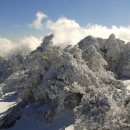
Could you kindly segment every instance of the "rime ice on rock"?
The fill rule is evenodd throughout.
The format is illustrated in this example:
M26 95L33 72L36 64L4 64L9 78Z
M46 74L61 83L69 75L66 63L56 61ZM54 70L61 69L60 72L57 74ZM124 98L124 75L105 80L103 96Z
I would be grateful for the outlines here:
M5 94L14 91L19 92L18 103L15 108L12 108L7 115L3 119L3 123L0 128L4 126L9 125L10 120L15 122L17 119L16 113L21 114L22 110L27 107L32 105L36 105L36 108L39 108L38 104L49 106L45 113L39 113L43 115L42 122L45 121L51 124L57 115L60 116L60 113L64 113L67 109L74 110L74 115L75 121L74 126L75 130L82 130L86 129L91 130L101 130L105 129L114 130L129 130L130 128L129 114L130 108L129 106L130 102L128 98L126 87L123 83L114 77L116 74L129 77L130 75L130 63L129 65L130 55L129 53L130 49L130 44L123 45L123 41L116 39L114 33L107 39L95 38L91 36L86 37L77 44L79 45L72 46L68 46L62 50L60 47L53 45L52 39L55 36L51 35L44 38L42 44L34 51L29 54L25 57L20 55L14 56L7 60L0 57L0 93ZM123 71L121 73L120 67Z
M130 78L130 42L126 43L128 44L125 44L123 49L122 54L119 61L119 65L117 71L117 73L121 76L119 77L123 77Z

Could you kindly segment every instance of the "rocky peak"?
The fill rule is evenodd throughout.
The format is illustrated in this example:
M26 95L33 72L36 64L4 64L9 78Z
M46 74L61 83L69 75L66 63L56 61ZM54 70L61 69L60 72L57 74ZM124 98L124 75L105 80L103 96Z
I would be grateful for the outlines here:
M82 40L78 43L80 49L84 51L88 48L89 45L94 45L97 50L99 47L97 39L91 36L88 36Z
M121 54L119 43L113 34L107 39L99 39L89 36L85 38L76 46L69 46L64 49L60 49L59 47L53 45L52 38L53 40L54 35L47 36L43 39L43 43L33 52L26 56L25 60L21 60L21 56L14 56L11 60L17 65L17 69L14 71L9 71L8 66L7 66L3 67L5 62L8 65L9 60L6 62L1 57L0 64L0 79L0 93L4 94L9 93L13 91L18 92L19 99L17 103L14 108L10 109L7 114L2 117L2 122L0 125L0 130L4 126L9 126L10 121L14 125L17 120L18 120L16 115L19 114L22 119L24 119L24 114L22 113L24 110L29 110L29 114L26 112L29 116L31 106L36 108L34 112L39 112L37 113L32 113L33 117L35 115L43 122L48 123L47 127L51 127L54 122L55 125L55 119L59 119L62 112L66 115L65 111L69 108L72 112L74 109L74 120L75 130L81 130L85 129L94 130L112 129L113 130L117 129L122 130L124 126L129 128L125 130L130 130L130 119L129 121L130 113L130 109L125 108L129 105L130 100L126 105L125 100L127 96L127 91L125 85L114 77L107 69L104 69L104 66L108 64L110 70L116 72L114 70L118 65ZM129 56L130 45L128 44L124 46L123 57L124 64L120 66L126 70L130 77L130 54ZM47 107L46 112L40 110L45 107ZM105 47L106 51L102 51L101 47ZM20 65L21 63L25 69L21 69ZM18 61L20 64L17 64ZM127 63L127 66L124 65Z
M87 65L92 71L97 72L101 74L102 72L102 75L104 71L105 73L105 66L107 66L107 63L100 53L99 53L93 45L90 45L87 50L83 52L83 58L85 61Z
M46 36L44 37L43 42L41 45L41 46L45 46L49 44L52 44L53 43L52 40L54 38L54 34L50 34L52 35Z
M46 49L53 45L53 43L52 39L54 38L54 34L50 34L52 35L45 36L43 40L43 41L39 47L38 46L36 50L31 53L33 53L37 51L42 52Z
M128 42L128 43L124 45L123 50L121 54L120 60L119 63L117 70L117 74L118 73L120 77L130 78L130 42Z
M109 39L113 40L114 38L115 40L115 34L111 34L109 37Z

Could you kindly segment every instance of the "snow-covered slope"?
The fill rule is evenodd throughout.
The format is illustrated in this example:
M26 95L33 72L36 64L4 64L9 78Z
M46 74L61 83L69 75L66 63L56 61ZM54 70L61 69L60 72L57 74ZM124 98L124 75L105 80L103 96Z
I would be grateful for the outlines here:
M130 78L129 61L127 58L129 54L126 50L126 46L122 40L115 38L114 33L107 39L96 38L89 36L80 41L76 46L68 46L63 49L58 46L53 45L52 38L53 40L54 35L46 36L40 46L34 51L27 55L21 53L9 58L9 59L0 58L0 97L0 113L4 116L0 118L0 129L19 130L68 130L130 130L130 123L129 119L130 115L130 102L129 93L127 89L127 84L123 83L121 79ZM127 45L127 51L130 47Z
M9 108L15 105L16 105L16 94L14 93L9 93L5 94L1 99L0 97L0 117L2 117L6 112Z

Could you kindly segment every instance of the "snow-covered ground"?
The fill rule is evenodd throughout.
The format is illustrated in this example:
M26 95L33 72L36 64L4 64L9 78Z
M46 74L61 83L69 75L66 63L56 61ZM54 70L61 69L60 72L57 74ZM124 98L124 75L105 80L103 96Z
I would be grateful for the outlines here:
M73 125L74 121L73 112L69 110L66 110L66 111L62 113L57 116L55 116L53 123L48 125L46 123L42 122L42 114L38 114L38 112L43 112L47 110L47 109L46 105L44 108L44 106L38 110L34 111L36 110L31 109L31 107L27 108L24 110L22 118L15 123L14 127L9 128L8 130L72 130L74 129L72 123ZM9 93L0 99L0 119L2 116L7 110L16 104L16 97L17 93ZM36 117L38 117L39 115L40 119Z
M130 90L130 80L124 80L122 81L126 84L124 85L127 85L127 89Z
M65 130L74 130L74 126L72 125L71 125L67 127L66 126Z
M19 120L16 122L15 126L7 130L74 130L73 127L73 125L71 125L73 122L73 120L71 116L72 116L70 112L69 111L65 113L64 113L59 116L55 118L53 123L48 125L43 122L43 124L38 118L37 120L35 115L32 116L33 115L28 116L30 115L27 115L23 117Z
M43 123L38 119L36 119L37 117L38 116L32 113L34 112L30 111L30 116L28 112L28 115L26 115L26 111L23 117L19 120L16 122L15 126L7 130L74 130L74 125L73 127L74 120L73 116L72 111L67 111L63 113L62 112L59 116L55 117L53 124L47 126L43 121ZM1 118L3 114L10 108L16 104L16 97L17 93L9 93L7 94L3 97L0 99L0 116ZM127 85L127 88L130 92L130 80L124 80L123 82Z
M26 111L23 117L19 120L16 122L15 126L7 130L74 130L74 125L73 127L74 120L73 115L71 111L67 111L56 117L55 118L53 124L49 125L50 126L45 125L44 121L43 123L38 119L36 119L36 116L38 115L33 114L32 110L30 113L32 113L27 115L26 116ZM10 108L16 104L16 97L17 93L9 93L7 94L3 97L0 99L0 116L1 118L3 114ZM130 90L130 80L124 80L123 82L127 85L127 89Z
M0 116L1 118L3 114L10 108L16 104L15 100L16 102L16 93L7 93L4 97L0 98Z

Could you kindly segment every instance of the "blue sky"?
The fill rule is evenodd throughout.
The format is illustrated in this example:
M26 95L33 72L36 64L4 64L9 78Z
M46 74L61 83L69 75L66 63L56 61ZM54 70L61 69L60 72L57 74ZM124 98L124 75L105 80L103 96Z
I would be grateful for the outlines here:
M106 26L117 25L129 25L130 21L130 15L129 17L130 11L130 0L0 0L0 35L3 36L22 35L32 33L30 32L35 33L34 32L34 30L28 28L28 24L32 22L37 11L41 11L45 13L50 19L55 20L62 16L72 19L76 20L80 25L85 25L89 23L105 25ZM35 32L36 33L41 33L39 32Z
M0 50L1 52L7 43L9 48L13 49L9 46L20 43L25 46L26 45L32 48L34 48L39 45L39 39L49 32L54 33L56 38L55 41L56 43L58 41L62 43L76 43L84 37L88 35L92 35L98 37L107 38L111 33L115 33L117 37L122 39L126 41L130 41L130 0L0 0Z
M0 27L5 26L9 26L13 24L20 24L25 25L33 20L34 16L37 11L42 11L48 15L52 20L56 20L59 16L64 16L68 18L74 19L79 23L83 25L84 25L90 22L95 23L107 25L125 25L129 24L130 20L129 13L130 15L130 9L129 4L130 6L130 1L128 0L0 0L0 14L1 18L0 23Z

